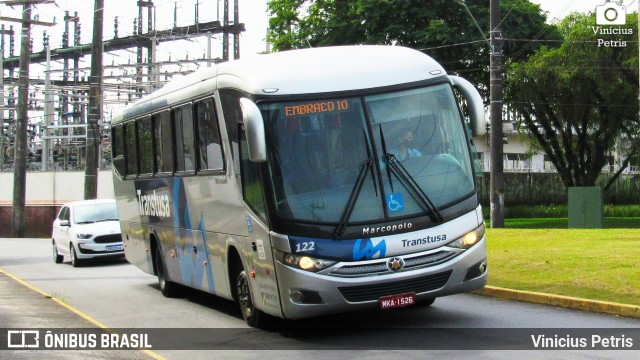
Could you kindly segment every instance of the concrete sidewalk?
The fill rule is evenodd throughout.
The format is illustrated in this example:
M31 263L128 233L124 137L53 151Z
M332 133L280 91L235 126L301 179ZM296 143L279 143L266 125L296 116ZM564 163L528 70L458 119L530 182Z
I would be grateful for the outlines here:
M0 272L0 322L2 328L19 330L24 329L84 328L99 328L97 324L61 304L61 300L55 300L50 296L39 291L1 271ZM71 359L75 360L96 359L150 359L154 357L142 351L132 350L12 350L0 350L0 359Z

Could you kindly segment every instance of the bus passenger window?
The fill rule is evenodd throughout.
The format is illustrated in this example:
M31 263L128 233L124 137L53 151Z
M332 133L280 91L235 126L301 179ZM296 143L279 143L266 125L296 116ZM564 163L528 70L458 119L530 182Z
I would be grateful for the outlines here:
M153 146L151 120L150 116L137 120L138 132L138 149L140 165L139 173L142 174L151 175L154 169Z
M126 148L126 152L127 176L136 176L138 172L138 157L136 145L136 123L132 121L126 124L125 135Z
M222 148L216 114L213 99L206 99L195 104L195 115L197 131L197 146L199 155L198 160L198 170L224 170L224 160L222 152Z
M153 116L154 130L155 154L156 173L173 173L173 146L171 134L171 120L169 111L165 111Z
M226 127L227 136L230 142L232 154L231 155L231 159L233 162L233 167L236 175L240 174L240 161L238 153L238 128L242 121L242 112L239 103L239 99L248 95L232 89L221 89L219 93L220 97L223 114Z
M126 174L125 161L124 128L125 127L121 126L114 126L112 129L112 154L113 164L115 169L119 176L123 176Z
M172 111L175 129L176 163L176 171L181 172L192 172L195 170L194 161L195 161L194 152L193 120L192 116L191 105L190 104L181 107Z

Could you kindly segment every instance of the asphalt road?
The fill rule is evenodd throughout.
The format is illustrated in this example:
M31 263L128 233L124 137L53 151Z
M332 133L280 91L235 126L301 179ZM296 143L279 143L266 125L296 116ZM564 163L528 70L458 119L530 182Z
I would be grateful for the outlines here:
M173 299L164 298L159 292L156 279L122 260L103 261L80 268L73 268L69 263L55 264L52 259L50 242L45 239L0 239L0 269L51 295L83 313L90 319L84 319L58 304L0 274L0 323L0 327L92 327L96 321L110 328L181 329L211 329L189 339L188 332L175 331L175 337L183 336L182 342L200 341L199 336L210 336L223 350L185 350L154 348L154 353L168 359L263 359L268 349L268 358L294 357L298 359L338 358L349 359L421 359L429 356L455 358L512 358L516 356L529 358L622 359L640 358L640 320L489 298L468 294L456 295L438 299L433 306L424 308L417 307L382 311L352 313L281 323L292 331L248 329L234 303L196 291L187 291L184 297ZM578 350L514 351L508 340L497 350L483 348L482 343L498 336L508 338L510 333L553 334L550 328L557 328L561 338L565 328L581 328L587 334L606 328L632 332L633 350ZM52 352L59 358L151 358L139 351L99 352L82 353ZM49 353L16 351L0 354L0 358L51 358ZM468 351L465 346L468 342L480 349Z

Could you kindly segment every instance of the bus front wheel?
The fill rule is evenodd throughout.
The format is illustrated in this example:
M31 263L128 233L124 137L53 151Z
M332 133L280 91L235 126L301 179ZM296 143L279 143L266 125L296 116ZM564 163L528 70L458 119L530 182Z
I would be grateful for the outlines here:
M236 290L237 300L244 319L249 326L259 328L267 328L268 315L257 309L254 305L250 289L249 278L245 269L240 267L236 280Z

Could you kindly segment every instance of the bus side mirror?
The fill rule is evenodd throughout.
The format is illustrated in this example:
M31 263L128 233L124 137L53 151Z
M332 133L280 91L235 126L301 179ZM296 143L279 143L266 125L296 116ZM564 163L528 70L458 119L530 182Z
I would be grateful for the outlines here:
M467 102L471 120L471 130L473 136L478 136L486 134L486 124L484 112L484 106L482 98L476 88L468 81L460 77L454 76L448 76L454 86L456 86L461 92Z
M249 155L249 159L254 162L266 162L266 146L264 124L261 112L255 103L249 99L245 98L240 98L240 105L242 110L243 122L246 134L248 145Z

